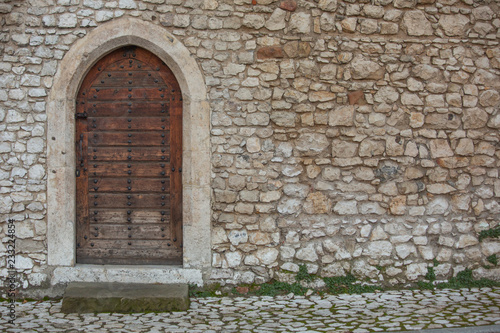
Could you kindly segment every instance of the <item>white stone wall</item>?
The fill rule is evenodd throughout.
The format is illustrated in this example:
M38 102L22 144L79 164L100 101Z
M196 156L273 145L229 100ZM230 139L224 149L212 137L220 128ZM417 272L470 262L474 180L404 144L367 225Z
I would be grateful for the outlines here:
M9 0L0 3L0 234L4 242L0 244L2 276L5 271L5 230L8 217L16 220L18 262L24 288L43 284L48 278L46 239L46 139L46 99L61 59L77 40L107 21L129 16L156 23L181 41L189 49L205 77L211 110L212 184L212 279L226 283L259 282L281 277L280 271L298 271L298 264L306 263L310 272L326 277L348 273L390 283L421 280L434 259L439 262L435 272L442 280L467 267L484 276L499 274L498 269L484 270L486 256L500 253L500 243L491 239L478 243L478 232L498 225L500 214L499 142L500 114L500 5L499 1L447 0L377 0L373 1L301 0L126 0L112 1L90 0Z

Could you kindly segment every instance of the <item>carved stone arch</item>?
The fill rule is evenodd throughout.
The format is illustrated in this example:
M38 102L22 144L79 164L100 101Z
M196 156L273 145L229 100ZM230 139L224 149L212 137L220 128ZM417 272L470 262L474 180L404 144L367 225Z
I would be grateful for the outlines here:
M179 82L183 96L183 188L184 246L183 267L179 267L175 274L182 280L181 276L191 276L190 281L200 285L201 274L207 274L211 265L210 218L210 112L203 75L197 63L192 57L188 49L177 39L159 26L133 18L121 18L100 26L75 43L66 54L59 64L48 99L47 110L47 161L48 167L47 212L47 222L48 264L56 267L52 279L53 284L66 280L57 276L57 272L71 275L76 280L83 281L85 273L74 273L76 247L75 232L75 155L74 147L75 136L75 99L80 85L87 72L100 58L118 48L128 45L134 45L144 48L158 56L172 71ZM196 270L186 274L186 270Z

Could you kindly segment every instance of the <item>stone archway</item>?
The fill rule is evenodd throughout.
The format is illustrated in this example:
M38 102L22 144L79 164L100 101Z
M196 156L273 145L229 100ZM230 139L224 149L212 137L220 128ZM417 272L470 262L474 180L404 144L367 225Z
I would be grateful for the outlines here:
M120 47L128 45L136 45L148 50L157 56L171 69L178 81L183 93L183 122L184 126L183 139L183 181L184 251L183 266L175 269L176 280L201 284L201 274L207 274L211 265L210 232L210 113L203 76L196 62L191 56L187 48L173 36L157 25L132 18L121 18L98 27L72 46L60 63L49 96L47 108L47 148L48 170L47 209L48 229L47 233L48 251L48 265L56 266L51 283L92 280L91 275L99 275L96 266L86 268L85 265L75 267L76 248L75 231L75 153L74 149L75 103L76 95L82 80L89 69L104 55ZM111 283L114 278L109 278L106 269L115 269L119 268L102 266L102 273ZM87 274L86 269L92 269L93 274ZM121 268L124 275L131 273ZM154 279L150 282L157 282L163 278ZM120 279L115 273L115 279Z

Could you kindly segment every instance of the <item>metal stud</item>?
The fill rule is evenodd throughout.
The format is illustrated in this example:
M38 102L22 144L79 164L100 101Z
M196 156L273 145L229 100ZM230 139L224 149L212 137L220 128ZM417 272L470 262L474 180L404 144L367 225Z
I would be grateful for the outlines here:
M108 77L111 77L111 75L112 74L108 73Z
M130 184L131 183L131 179L127 179L127 183Z
M127 236L130 238L133 236L130 234Z
M131 212L130 209L129 211L128 209L127 214L129 214L130 216Z
M86 240L88 238L85 234L84 239Z
M131 245L133 243L129 242L128 241L128 245Z
M129 195L128 194L127 199L131 199L131 195Z
M130 217L126 219L128 220L126 221L131 222L131 218Z
M133 229L129 226L128 229L129 230Z
M127 205L130 206L131 206L131 202L127 202Z
M130 170L128 170L127 173L130 174L133 172Z
M128 137L132 137L132 133L131 135L129 132Z
M94 243L91 243L91 247L95 246L94 245Z
M127 167L130 168L131 168L131 164L128 164Z

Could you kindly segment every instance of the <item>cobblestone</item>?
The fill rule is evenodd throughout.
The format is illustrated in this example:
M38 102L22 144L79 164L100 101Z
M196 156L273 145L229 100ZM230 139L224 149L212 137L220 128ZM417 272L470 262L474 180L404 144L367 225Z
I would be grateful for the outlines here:
M62 301L48 301L17 303L16 311L18 317L14 325L6 324L4 318L0 319L0 329L4 332L348 332L365 332L398 331L495 325L500 325L500 288L470 289L428 291L416 290L403 290L355 295L342 294L304 297L291 295L274 297L224 297L192 298L189 311L171 313L97 314L64 314L60 312ZM1 313L6 314L8 302L0 302Z

